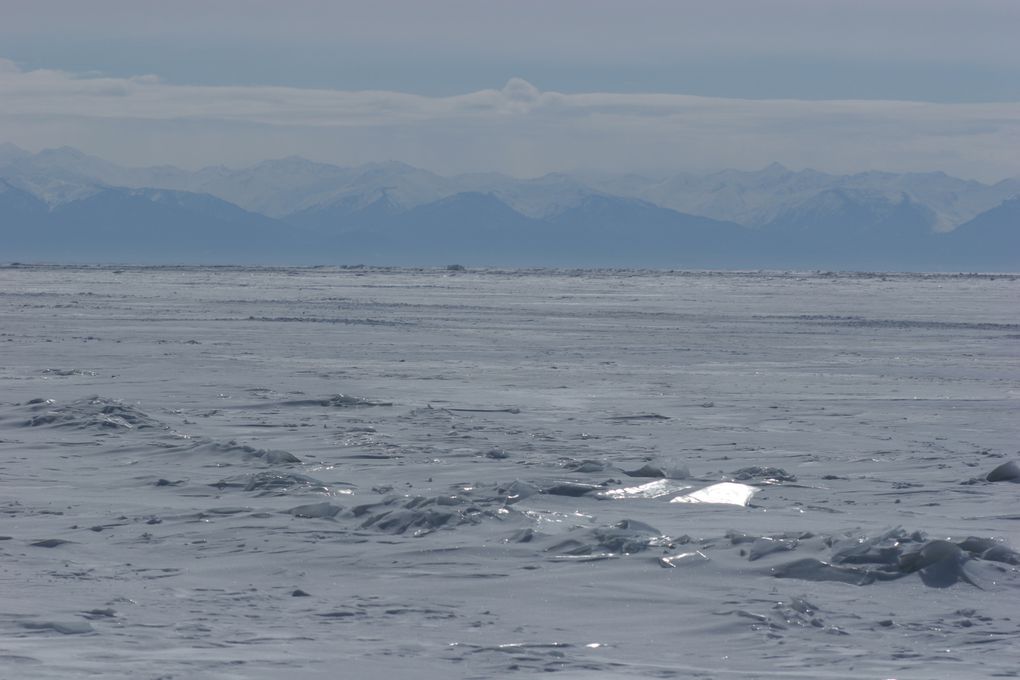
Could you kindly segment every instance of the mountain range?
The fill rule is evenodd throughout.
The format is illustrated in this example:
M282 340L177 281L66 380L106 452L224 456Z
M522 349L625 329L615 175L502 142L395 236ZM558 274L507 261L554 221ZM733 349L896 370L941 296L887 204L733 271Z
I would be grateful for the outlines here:
M555 173L525 180L488 172L448 177L398 162L343 167L290 157L239 169L218 166L192 171L170 166L129 168L65 147L31 153L11 144L0 144L0 261L183 263L338 264L557 266L1014 271L1020 270L1020 177L989 184L933 173L868 172L844 176L771 164L763 170L647 176L633 174Z

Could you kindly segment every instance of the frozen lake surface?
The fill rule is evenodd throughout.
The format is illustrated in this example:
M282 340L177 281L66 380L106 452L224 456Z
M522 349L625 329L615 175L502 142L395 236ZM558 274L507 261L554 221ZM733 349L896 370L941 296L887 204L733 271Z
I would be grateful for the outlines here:
M0 269L0 581L0 678L488 678L555 670L563 678L971 678L1020 676L1020 524L1017 419L1020 394L1020 280L1012 276L897 276L188 268L147 269L14 267Z

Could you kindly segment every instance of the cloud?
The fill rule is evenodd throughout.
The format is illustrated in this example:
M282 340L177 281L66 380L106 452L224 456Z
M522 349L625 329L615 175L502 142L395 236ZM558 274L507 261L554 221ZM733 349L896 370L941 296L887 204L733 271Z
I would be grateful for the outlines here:
M354 91L262 86L198 86L167 83L152 75L123 78L49 70L23 70L11 61L0 60L0 136L19 143L18 134L32 127L35 141L48 131L56 142L76 144L111 158L125 160L125 148L100 149L89 131L120 124L150 138L146 148L160 147L159 135L173 136L174 145L189 145L186 129L194 132L190 158L217 151L228 158L205 158L202 162L214 163L254 154L262 159L292 140L292 153L332 149L348 158L321 158L337 162L398 158L446 171L499 170L528 174L560 169L592 168L614 170L669 168L756 167L775 160L794 166L844 171L878 168L894 170L944 170L969 176L991 178L1017 174L1016 151L1020 146L1020 103L954 104L903 101L807 100L747 100L658 93L565 93L542 91L520 77L511 78L501 89L488 89L452 96L433 96L387 91ZM222 132L223 143L210 150L206 144L211 128ZM178 158L151 158L149 162L179 162ZM270 149L264 138L279 140ZM83 139L65 138L70 130Z
M529 113L540 105L542 97L536 88L520 78L511 79L503 90L485 90L452 97L432 97L388 91L346 91L268 86L197 86L168 84L151 75L126 78L76 75L61 71L43 69L24 71L8 60L0 60L0 92L4 97L4 116L68 116L80 118L114 118L156 120L200 119L291 126L343 126L404 124L416 121L488 117Z

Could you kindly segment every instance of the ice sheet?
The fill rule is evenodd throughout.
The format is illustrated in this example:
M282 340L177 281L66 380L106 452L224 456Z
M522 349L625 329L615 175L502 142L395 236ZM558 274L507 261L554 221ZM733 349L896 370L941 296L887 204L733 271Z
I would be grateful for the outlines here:
M1017 277L772 273L185 268L0 267L0 545L4 598L0 622L0 678L490 678L554 670L566 677L978 678L1017 673L1019 521L1013 470L1020 377ZM671 503L671 499L722 483L757 489L749 504Z

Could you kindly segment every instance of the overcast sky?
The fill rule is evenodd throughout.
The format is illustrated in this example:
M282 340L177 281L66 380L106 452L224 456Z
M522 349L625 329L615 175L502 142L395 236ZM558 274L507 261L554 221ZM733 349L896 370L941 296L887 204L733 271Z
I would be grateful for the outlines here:
M0 28L0 139L34 150L66 144L126 164L237 165L293 154L344 165L393 158L448 173L491 169L526 176L557 170L654 171L760 167L770 162L842 172L870 169L937 170L991 181L1020 173L1020 2L921 0L714 0L710 2L643 0L385 1L267 0L3 0Z

